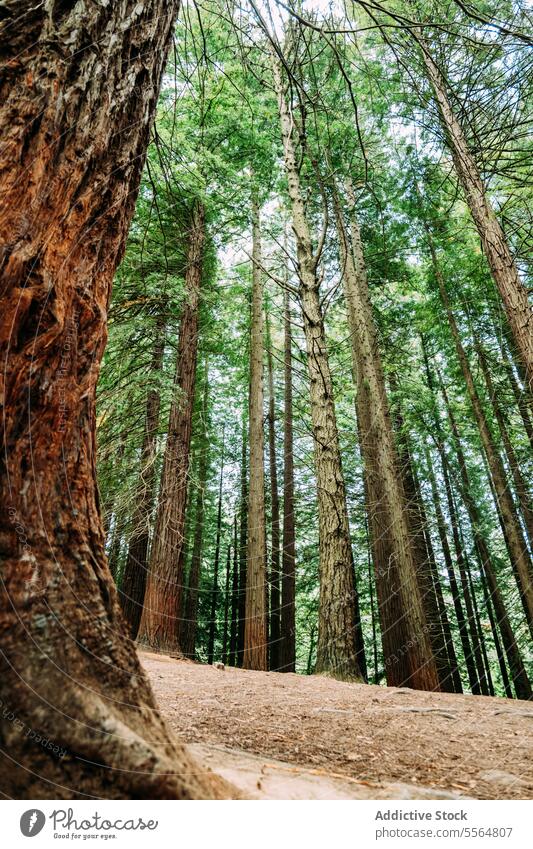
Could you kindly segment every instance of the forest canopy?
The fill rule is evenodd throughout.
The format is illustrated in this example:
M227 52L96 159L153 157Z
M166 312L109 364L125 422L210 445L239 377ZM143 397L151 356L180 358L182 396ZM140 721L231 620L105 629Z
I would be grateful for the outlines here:
M185 3L179 14L127 249L114 284L109 337L99 388L99 479L108 530L107 554L135 635L147 578L147 596L139 640L206 661L329 674L392 683L416 682L412 664L424 666L426 678L414 686L528 696L531 628L531 411L528 370L506 306L500 247L504 242L531 330L525 280L529 272L531 63L527 12L514 5L481 16L463 4L287 4ZM192 252L202 267L190 280Z

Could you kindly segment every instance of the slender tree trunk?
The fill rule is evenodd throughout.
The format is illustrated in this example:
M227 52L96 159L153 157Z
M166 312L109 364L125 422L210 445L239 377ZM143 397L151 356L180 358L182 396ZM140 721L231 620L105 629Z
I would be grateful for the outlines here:
M208 359L206 355L204 369L204 385L201 415L201 436L199 440L198 481L198 487L196 497L194 534L192 554L180 633L180 646L185 656L194 660L196 655L196 637L198 621L198 609L199 591L203 549L205 518L205 501L209 461L209 447L207 430L208 422L209 369Z
M225 456L225 451L224 430L222 436L222 450L220 471L217 515L216 536L211 599L208 641L208 664L214 663L214 649L215 639L217 630L218 579L220 556L222 525L222 508L223 480Z
M420 47L424 65L436 99L443 128L449 145L456 171L481 240L486 257L502 300L516 347L524 368L528 387L533 389L533 316L527 290L520 279L504 233L489 200L475 161L460 124L454 113L447 94L445 80L421 34L411 31Z
M264 350L263 313L263 296L260 221L258 204L254 198L252 205L252 314L251 323L249 433L250 457L246 598L243 666L248 669L267 670L266 575L266 535L264 467L263 393L263 354Z
M227 548L226 571L224 605L224 624L222 650L222 662L227 665L228 662L228 636L229 614L230 590L231 557L232 550L230 542Z
M247 555L248 498L247 453L247 438L245 422L243 419L242 446L241 471L240 527L239 552L239 587L238 620L237 665L242 668L244 651L244 637L246 614Z
M473 497L464 454L458 430L445 387L441 380L440 385L453 437L461 478L460 493L469 515L473 536L480 563L487 580L489 596L493 604L502 639L512 675L513 682L518 698L529 699L532 694L531 687L496 578L489 551L481 530L482 526L481 516L477 505Z
M516 377L511 360L504 341L499 342L504 365L513 394L528 438L531 449L533 450L533 425L528 407L526 391L520 386Z
M443 446L440 446L439 454L441 450L441 460L451 527L452 535L463 595L470 637L470 641L473 651L473 657L475 664L479 691L484 695L489 695L488 683L485 676L480 639L475 618L473 603L467 576L467 563L460 536L458 518L449 476L447 461Z
M283 489L283 527L282 550L282 595L280 672L295 672L295 567L296 553L295 548L294 479L292 373L292 339L290 305L288 292L285 288L284 293L284 466Z
M428 227L426 228L433 266L443 304L445 308L461 369L489 468L494 487L500 520L510 559L516 578L529 627L533 634L533 568L508 485L506 474L500 455L495 445L473 378L468 360L461 341L457 325L448 297L443 276L441 274L433 241Z
M156 708L152 692L125 629L118 598L106 560L95 475L95 387L106 338L106 317L112 278L123 251L137 193L157 97L178 4L147 0L141 7L135 0L105 4L88 0L81 4L4 4L1 27L3 76L0 121L4 165L0 171L2 270L0 291L2 402L0 533L3 576L0 609L2 640L0 695L2 702L1 737L8 747L0 756L0 788L8 798L212 798L217 792L214 779L198 769L183 747L171 736ZM27 727L68 750L68 757L58 758L23 733ZM20 720L20 726L5 718L11 709Z
M155 330L156 334L149 375L150 384L147 392L145 420L140 462L140 477L126 562L124 568L119 592L122 609L130 630L131 639L136 638L140 622L145 591L151 514L152 514L154 495L156 446L160 406L160 393L157 381L162 366L165 343L165 320L162 316L156 323Z
M180 651L178 633L184 575L184 530L186 513L198 340L199 307L205 237L205 209L199 201L194 201L189 231L185 282L186 300L181 317L174 385L178 394L171 407L157 511L144 604L138 636L139 642L163 651Z
M269 635L270 655L270 670L278 671L280 666L281 632L280 572L280 513L277 468L275 416L274 377L268 311L266 315L268 380L269 394L268 429L269 437L269 456L271 503L271 555L270 578L270 631Z
M274 55L272 64L279 111L286 173L292 212L292 221L296 240L300 282L299 290L305 334L310 388L310 398L318 497L319 531L319 565L320 581L318 646L315 672L343 679L361 680L361 672L358 660L356 609L356 589L346 501L332 384L319 291L317 269L318 255L314 255L309 225L306 216L293 140L294 121L286 102L280 64Z
M378 653L375 605L374 600L372 565L370 537L368 525L368 516L365 516L365 531L367 540L368 558L367 564L368 566L368 578L370 605L371 620L372 626L372 639L373 659L374 673L373 680L376 686L379 682Z
M478 340L475 338L475 345L478 358L485 380L495 417L501 434L503 445L515 487L515 491L529 542L530 548L533 548L533 511L530 494L520 468L520 464L511 441L503 413L492 380L485 354Z
M109 512L110 518L113 517L113 522L111 532L108 526L106 537L109 536L108 557L108 564L116 586L119 580L120 562L120 557L122 545L122 541L127 523L127 517L126 512L120 505L118 496L116 493L113 500L113 505ZM127 435L126 431L121 430L118 436L118 446L115 453L115 466L121 473L125 452Z
M233 526L234 535L233 546L233 564L232 587L230 639L228 664L231 666L236 666L237 656L238 611L239 589L239 562L238 555L239 549L238 540L237 517L235 515Z
M488 689L488 694L494 697L495 693L487 650L485 637L483 631L480 612L476 594L472 571L468 559L465 559L466 574L468 582L470 595L472 602L478 638L483 660L484 676L486 680ZM463 533L461 531L461 543L464 551L465 546Z
M426 527L427 521L422 503L408 441L408 435L403 433L403 419L398 405L396 405L394 416L400 466L411 537L417 571L417 576L433 652L437 666L441 689L446 692L463 692L453 641L445 637L446 627L451 639L451 634L444 606L439 607L436 584L440 587L437 569L433 557L433 551L427 544ZM391 390L397 391L396 376L390 375ZM444 609L446 625L441 618L441 609Z
M347 310L357 391L356 399L361 451L365 466L366 482L378 597L382 627L382 639L387 681L391 685L407 685L417 689L439 690L440 684L423 597L426 587L421 590L413 538L409 524L409 515L385 388L385 383L369 295L361 238L352 205L351 228L352 243L350 251L344 218L335 187L333 192Z
M480 569L480 575L485 606L488 614L501 676L505 694L507 698L514 698L505 661L504 651L501 645L499 633L492 602L487 586L487 583L482 563L476 547L477 556Z
M470 686L472 693L477 694L481 693L468 632L467 625L453 564L451 552L447 536L446 524L435 477L431 463L431 459L427 457L426 463L428 476L430 481L438 531L447 572L457 621Z

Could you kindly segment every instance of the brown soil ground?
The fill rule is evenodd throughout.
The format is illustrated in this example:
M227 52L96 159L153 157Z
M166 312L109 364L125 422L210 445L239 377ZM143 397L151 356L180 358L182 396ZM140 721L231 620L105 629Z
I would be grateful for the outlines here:
M244 794L273 798L441 798L453 797L494 798L533 798L533 704L496 698L427 693L413 690L344 683L323 677L246 671L232 668L219 669L142 651L141 660L149 676L163 714L182 739L193 746L198 758L209 768L236 783Z

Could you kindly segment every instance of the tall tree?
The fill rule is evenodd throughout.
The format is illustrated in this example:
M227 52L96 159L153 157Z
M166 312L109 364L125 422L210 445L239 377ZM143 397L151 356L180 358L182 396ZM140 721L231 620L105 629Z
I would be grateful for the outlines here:
M250 451L250 471L249 476L246 593L243 666L249 669L267 670L266 573L266 536L264 468L263 391L263 358L264 346L263 295L260 217L258 202L255 196L252 200L252 297L250 363L249 439Z
M0 721L9 749L0 755L1 791L11 797L199 798L217 795L214 780L198 769L164 726L131 642L126 638L117 594L107 566L95 478L95 386L106 337L106 315L112 276L123 253L178 3L153 0L104 5L88 0L83 5L37 6L10 2L4 6L2 52L4 71L0 120L5 155L0 175L2 198L0 229L3 252L1 293L3 402L2 448L0 461L3 576L1 601L2 647L1 699L28 726L68 749L68 759L56 759L5 718Z
M443 661L445 668L440 679L430 638L417 564L413 535L408 520L408 508L392 426L368 289L361 238L351 197L351 247L349 241L337 190L333 188L334 202L354 367L357 385L357 407L361 451L365 464L366 489L374 552L378 598L382 620L382 635L388 684L407 685L420 689L439 689L442 681L451 681L451 671L445 654ZM438 622L434 626L435 639L440 626ZM430 586L424 586L425 593L433 590ZM422 562L419 567L427 574Z
M284 440L283 509L282 566L280 671L295 672L295 571L296 567L295 528L293 426L293 394L291 313L288 288L284 287Z
M198 344L199 309L206 235L205 224L205 208L201 201L195 199L192 205L188 237L185 277L185 301L181 315L174 386L176 395L171 406L149 570L146 583L145 598L138 636L139 641L154 648L167 651L179 651L178 635L184 573L184 534L189 476L190 452Z
M269 469L270 475L271 521L270 595L270 620L269 643L270 648L269 669L278 670L280 663L281 620L280 569L280 512L278 484L276 441L276 427L273 360L269 316L267 307L266 316L266 338L269 399L268 414Z
M276 54L272 52L272 64L274 87L277 98L286 172L298 258L299 290L306 345L318 497L320 565L319 633L315 672L345 679L359 680L362 676L360 660L364 650L356 635L360 623L356 621L356 588L346 500L332 383L320 297L318 266L323 245L322 239L314 250L302 190L294 140L294 117L287 104L281 64Z
M157 380L162 365L165 342L165 319L161 316L156 323L155 330L156 335L150 367L150 385L147 392L144 428L140 460L140 478L137 497L137 502L132 519L132 529L129 541L127 558L125 563L120 586L120 598L122 609L130 630L131 639L136 638L140 622L145 591L151 516L153 507L155 475L156 446L160 406L160 393Z

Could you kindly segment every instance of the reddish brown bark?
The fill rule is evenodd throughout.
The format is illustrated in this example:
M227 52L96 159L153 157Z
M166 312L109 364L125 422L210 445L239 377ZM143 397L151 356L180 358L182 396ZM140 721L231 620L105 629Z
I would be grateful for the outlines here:
M122 252L133 209L177 3L148 0L104 4L89 0L83 3L37 4L8 2L3 8L1 109L0 222L1 265L0 316L2 426L0 548L2 557L0 698L20 722L1 719L0 787L3 794L17 798L140 798L212 797L218 791L171 736L157 711L151 690L125 631L118 597L107 565L95 478L95 386L106 335L106 315L112 277ZM28 728L68 751L61 759L26 735Z
M281 618L280 599L280 515L276 447L275 407L273 361L271 346L272 344L270 333L268 310L266 314L268 383L269 395L268 422L269 459L271 504L271 546L270 569L270 621L269 644L269 669L278 670L280 665Z
M293 414L292 363L292 338L290 309L288 291L284 290L284 466L283 489L283 525L282 548L282 594L280 671L295 672L295 562L296 558L295 541L294 492Z
M179 618L181 607L184 570L184 530L186 513L198 340L199 307L205 237L205 210L200 202L194 201L189 229L185 281L186 300L181 315L176 369L174 383L177 395L171 406L155 526L141 622L139 628L138 640L148 646L167 651L179 651Z
M391 685L408 685L418 689L439 690L441 685L431 639L431 629L424 606L424 590L417 569L417 554L393 430L369 292L361 238L354 208L354 199L350 196L351 216L351 246L337 189L332 187L339 243L339 250L352 346L353 368L357 391L356 406L361 451L365 468L365 488L371 535L387 682Z
M249 480L246 591L243 667L248 669L267 670L266 567L266 542L264 474L263 389L263 292L261 262L261 241L259 209L254 198L252 210L253 265L252 270L252 307L250 349L250 387L249 420L250 470Z
M141 617L145 591L150 527L154 496L156 445L160 405L160 393L157 385L151 384L147 392L145 420L140 462L140 478L132 520L132 530L129 542L128 553L120 584L120 599L123 612L130 629L130 635L132 639L136 638ZM165 321L162 317L155 325L156 336L150 368L149 380L156 380L163 362Z

